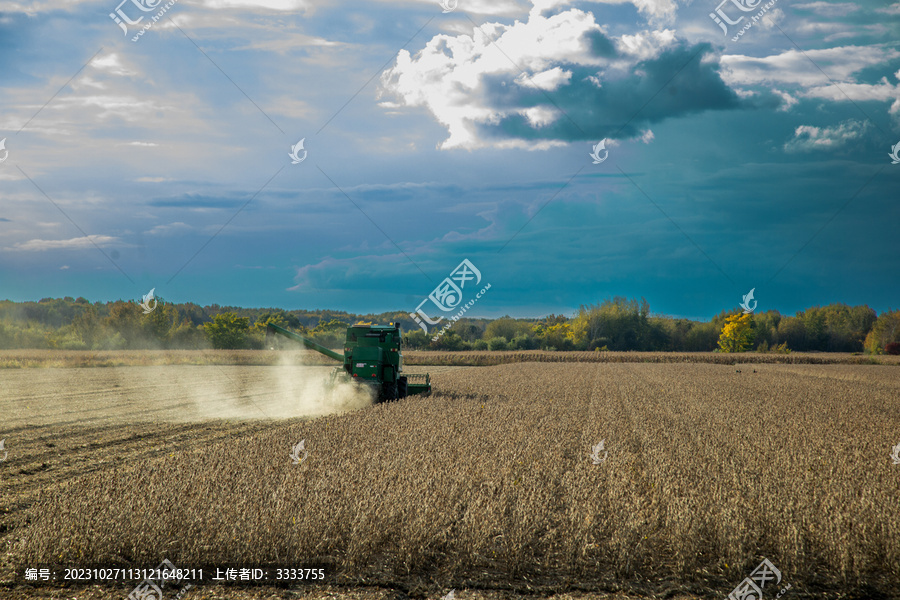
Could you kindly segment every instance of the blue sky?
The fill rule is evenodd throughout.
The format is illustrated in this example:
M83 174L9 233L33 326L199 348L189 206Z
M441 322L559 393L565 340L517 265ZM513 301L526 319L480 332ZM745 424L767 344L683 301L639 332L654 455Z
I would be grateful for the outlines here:
M152 288L165 300L203 304L341 309L353 312L412 311L465 258L492 287L468 313L478 316L565 314L613 295L645 297L654 312L703 319L736 306L752 287L760 310L795 311L836 301L897 309L900 275L900 168L889 156L900 135L900 2L877 0L864 3L784 0L613 0L585 2L499 0L324 2L320 0L177 0L140 38L135 35L168 4L159 0L6 0L0 13L0 139L6 138L0 166L0 297L18 301L78 295L94 300L138 299ZM288 153L302 138L306 159L294 165ZM109 14L137 21L124 33ZM735 22L724 32L709 14Z

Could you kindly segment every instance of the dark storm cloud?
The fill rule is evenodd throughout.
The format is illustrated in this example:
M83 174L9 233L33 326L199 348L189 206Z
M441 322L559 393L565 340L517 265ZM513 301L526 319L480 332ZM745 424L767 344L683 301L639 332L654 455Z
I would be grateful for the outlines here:
M488 104L508 114L496 124L478 124L480 134L487 138L514 138L530 140L591 140L605 138L632 138L649 125L668 119L713 110L731 110L745 105L722 80L717 63L701 60L712 49L705 43L692 46L681 45L661 52L659 56L638 62L628 75L610 80L601 79L602 88L590 79L597 74L596 69L577 65L557 65L573 73L570 82L552 91L544 91L511 83L509 76L486 76L484 84ZM553 108L554 104L566 114L545 126L535 126L523 115L510 113L517 110L536 107ZM597 39L592 45L606 51L601 34L590 36Z

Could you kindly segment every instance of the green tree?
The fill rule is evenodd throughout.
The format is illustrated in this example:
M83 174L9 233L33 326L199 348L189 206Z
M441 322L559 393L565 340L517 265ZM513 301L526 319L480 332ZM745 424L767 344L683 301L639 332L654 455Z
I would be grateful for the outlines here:
M509 341L509 349L522 350L527 350L536 349L537 345L537 341L529 335L521 334Z
M346 337L346 331L349 326L347 322L336 319L332 319L326 322L323 320L319 322L311 332L310 336L322 345L331 348L335 348L342 347Z
M79 336L87 349L94 349L95 343L100 341L103 336L102 324L97 311L95 307L88 305L84 311L72 321L72 325L75 331Z
M452 330L449 330L431 345L437 349L449 351L458 351L467 349L466 343L464 341L458 334Z
M323 320L318 323L312 331L313 334L326 334L338 331L343 332L349 325L348 323L337 319L332 319L327 322Z
M412 350L429 348L430 338L421 328L416 328L415 330L411 330L402 334L403 342L404 346Z
M851 307L845 304L836 303L822 307L812 307L798 313L793 317L784 317L777 325L777 333L776 338L794 350L805 351L809 350L830 351L859 351L863 349L865 339L876 319L875 311L867 306L859 306ZM776 341L768 337L770 343Z
M532 330L536 340L536 345L543 349L562 350L575 350L575 345L570 323L559 320L551 317L543 322L533 326Z
M618 296L604 301L599 305L581 306L578 313L571 322L571 329L576 347L591 350L598 348L607 347L611 350L646 350L654 344L650 333L649 306L644 298L639 301Z
M886 345L893 342L900 342L900 310L890 310L878 316L871 330L865 340L865 351L874 354L879 354L883 352Z
M496 351L507 350L507 339L504 337L495 337L487 341L488 345L488 349L492 351Z
M136 303L132 302L117 301L110 304L108 315L104 320L104 326L108 331L104 336L104 349L132 349L141 347L142 329L141 319L142 311Z
M292 328L286 314L282 312L276 312L274 313L266 312L259 315L252 327L252 333L265 336L267 329L269 323L285 328ZM305 334L307 329L301 325L294 328L300 330L298 333Z
M482 339L490 340L494 338L501 337L511 340L517 336L523 334L527 335L532 333L530 324L518 321L508 316L504 316L489 323L485 329Z
M161 298L157 298L157 305L155 309L147 314L142 314L142 330L144 337L142 347L163 348L168 347L170 333L174 328L178 320L177 310Z
M297 323L297 327L291 327L287 314L281 311L273 312L265 312L258 316L250 330L249 338L251 347L259 349L266 347L270 347L279 349L288 347L292 348L296 348L296 343L281 336L268 334L268 324L272 324L286 329L293 330L302 335L308 335L307 328ZM295 317L292 321L297 321Z
M727 318L718 342L719 348L724 352L746 352L752 345L755 337L752 314L735 314Z
M775 310L771 310L765 312L753 313L754 327L756 334L755 340L758 348L763 345L763 349L776 345L778 336L778 326L782 318L779 312Z
M457 332L464 341L471 342L482 338L483 333L483 329L469 319L460 319L451 329Z
M214 315L213 321L203 325L207 336L214 349L242 349L247 347L247 341L249 330L249 317L238 317L233 311Z
M186 316L179 324L173 327L169 335L169 347L183 349L198 349L210 347L203 325L195 326Z
M864 341L866 336L876 321L876 312L867 306L857 306L851 307L845 304L831 304L819 310L823 313L825 324L824 344L817 349L826 351L849 352L863 350Z
M685 333L683 350L687 351L708 352L716 349L719 335L718 327L715 322L701 322L692 324L694 325Z

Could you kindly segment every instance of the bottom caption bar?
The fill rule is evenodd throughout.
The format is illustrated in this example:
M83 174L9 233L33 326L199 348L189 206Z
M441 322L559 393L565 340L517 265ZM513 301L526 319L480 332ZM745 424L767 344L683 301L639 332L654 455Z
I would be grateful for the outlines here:
M57 568L45 567L24 569L24 582L34 584L62 585L74 583L96 584L139 581L133 591L127 596L127 600L160 600L171 597L163 594L163 589L182 588L175 598L180 598L189 588L202 584L231 583L253 584L287 582L323 582L326 575L326 567L231 567L179 568L166 558L155 568L110 567L96 568Z

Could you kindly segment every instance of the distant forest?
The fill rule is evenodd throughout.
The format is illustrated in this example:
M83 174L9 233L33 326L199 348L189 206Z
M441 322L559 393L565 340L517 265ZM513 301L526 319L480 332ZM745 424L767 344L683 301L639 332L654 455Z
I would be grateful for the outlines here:
M741 326L739 351L781 352L800 351L900 353L900 309L878 314L867 306L831 305L806 309L790 317L773 311L742 315L739 309L722 312L707 323L652 314L647 301L617 297L581 307L574 316L552 315L539 319L517 319L506 317L495 319L459 318L447 331L437 336L446 319L426 334L405 311L362 315L330 310L291 310L169 303L158 297L155 310L146 314L136 301L93 302L83 298L45 298L37 302L0 301L0 349L45 349L92 350L142 349L264 348L266 324L272 321L335 349L341 347L346 326L360 322L378 324L399 323L404 331L405 346L412 349L457 350L518 350L703 351L726 350L720 340L735 328Z

